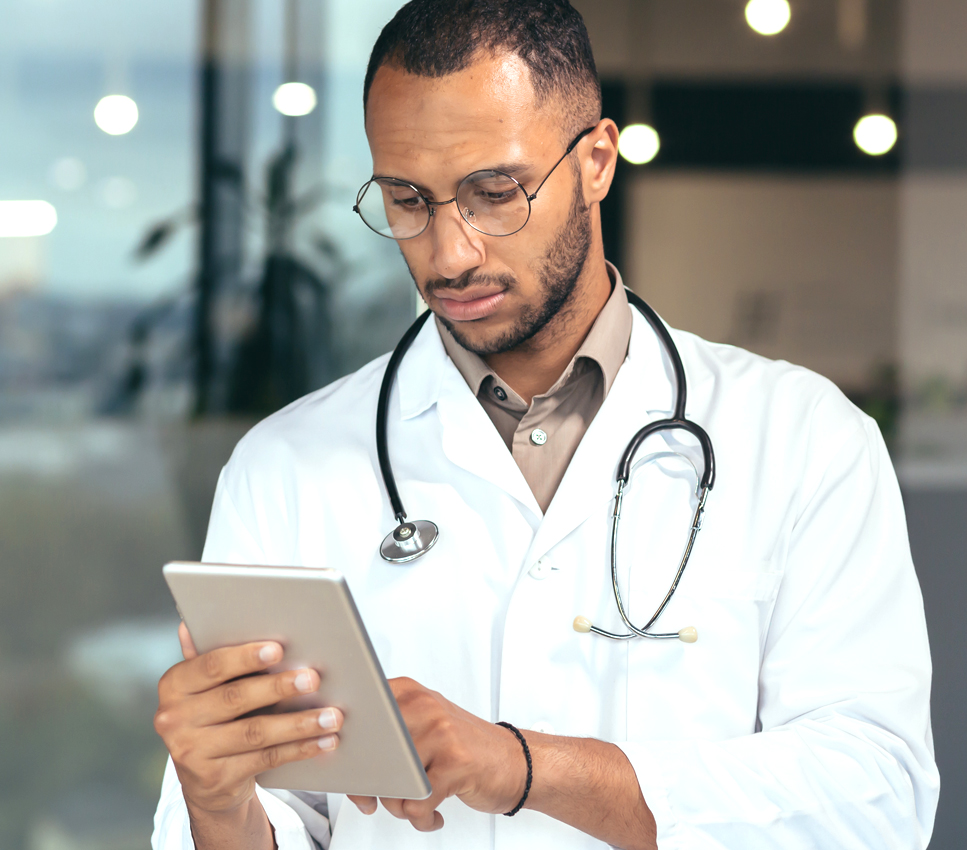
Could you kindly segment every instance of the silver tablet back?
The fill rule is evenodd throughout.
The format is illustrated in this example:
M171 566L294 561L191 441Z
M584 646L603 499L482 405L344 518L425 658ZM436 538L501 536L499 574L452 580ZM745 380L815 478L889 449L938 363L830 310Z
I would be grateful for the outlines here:
M390 797L421 799L430 795L430 785L341 572L327 569L222 565L176 562L164 566L164 576L198 651L262 640L276 640L285 648L284 660L269 671L309 667L320 671L321 689L315 694L288 699L269 710L290 711L331 705L340 708L345 716L339 748L309 760L282 765L257 776L261 786Z

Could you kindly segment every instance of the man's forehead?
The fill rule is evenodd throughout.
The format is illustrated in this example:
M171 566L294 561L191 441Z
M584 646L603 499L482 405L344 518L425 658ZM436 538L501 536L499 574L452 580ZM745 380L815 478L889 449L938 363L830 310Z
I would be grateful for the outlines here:
M397 66L382 66L376 74L370 93L366 119L366 128L377 171L405 162L419 168L423 159L432 159L442 168L449 162L458 167L490 152L510 162L521 155L540 156L542 147L556 141L556 130L548 122L549 109L539 109L526 64L516 56L505 54L500 56L484 56L460 71L441 77L426 77L409 73ZM488 168L498 163L488 161Z
M460 105L472 110L474 106L501 105L506 109L534 109L538 104L529 69L519 56L506 52L496 53L480 52L466 67L441 77L411 73L393 62L384 64L377 70L369 93L367 107L367 126L373 115L405 103L408 109L421 112L435 108L438 101L456 100ZM464 98L468 94L472 95L468 101Z

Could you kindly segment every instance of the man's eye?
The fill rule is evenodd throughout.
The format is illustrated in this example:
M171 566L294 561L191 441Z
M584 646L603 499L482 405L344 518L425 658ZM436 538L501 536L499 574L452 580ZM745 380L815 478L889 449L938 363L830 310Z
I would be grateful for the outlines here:
M517 189L516 185L508 186L495 186L477 185L474 190L474 196L479 199L488 203L494 204L505 203L511 201L517 193Z
M409 196L405 197L393 197L393 205L411 209L415 209L422 205L422 199L418 196Z

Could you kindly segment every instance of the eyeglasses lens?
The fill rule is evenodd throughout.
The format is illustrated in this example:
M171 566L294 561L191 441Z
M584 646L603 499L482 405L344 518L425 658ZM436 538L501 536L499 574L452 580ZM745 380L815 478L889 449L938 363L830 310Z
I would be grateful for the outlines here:
M379 178L366 184L360 192L357 201L358 212L368 226L381 235L398 240L413 238L421 233L427 226L429 219L428 209L419 193L409 184L391 179Z
M518 231L526 224L529 216L529 204L525 193L520 184L506 174L494 171L479 171L467 176L461 183L457 193L457 201L461 215L472 227L488 235L499 236L509 235Z
M455 200L461 215L473 228L487 235L502 236L516 233L527 223L531 207L524 190L517 181L502 172L490 171L479 171L469 175L460 183ZM398 240L413 238L423 232L429 223L430 210L419 192L410 184L389 178L377 178L364 185L357 199L357 209L367 226L381 235Z

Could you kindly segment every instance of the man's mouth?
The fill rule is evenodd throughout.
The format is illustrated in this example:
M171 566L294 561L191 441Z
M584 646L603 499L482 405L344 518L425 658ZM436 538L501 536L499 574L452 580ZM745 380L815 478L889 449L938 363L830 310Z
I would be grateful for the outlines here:
M466 289L458 290L441 289L430 295L439 305L440 311L446 318L456 322L471 321L485 318L495 313L504 299L506 293L504 289L495 290L491 288L471 287Z

